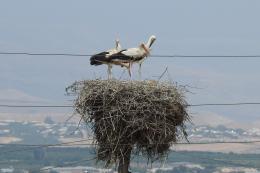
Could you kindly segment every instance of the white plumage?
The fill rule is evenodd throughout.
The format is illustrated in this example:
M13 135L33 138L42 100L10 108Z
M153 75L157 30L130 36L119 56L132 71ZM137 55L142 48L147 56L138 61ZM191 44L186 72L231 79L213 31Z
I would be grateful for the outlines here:
M139 75L141 78L141 66L146 57L148 57L150 54L151 49L150 49L156 38L153 34L145 45L143 42L139 47L135 48L131 48L123 50L117 53L110 56L109 59L111 59L111 62L114 64L120 65L127 68L128 70L129 75L131 76L131 67L133 63L138 63L139 65Z
M98 65L107 64L108 66L107 72L108 74L108 79L111 79L112 77L112 65L113 65L109 59L110 56L117 53L121 51L121 46L119 41L117 38L116 43L116 44L115 48L110 49L106 51L102 52L92 56L90 59L90 64L93 65Z
M129 75L131 78L131 68L133 63L138 63L139 65L139 75L141 78L141 66L145 59L145 58L149 56L150 54L151 49L150 49L156 38L153 34L145 45L144 43L141 44L135 48L130 48L122 50L121 51L121 46L118 40L116 40L116 47L92 56L90 59L90 64L93 65L98 65L107 64L108 66L108 78L111 79L112 75L112 65L118 65L122 67L126 67L128 70Z
M148 41L145 45L147 49L148 47L149 51L151 51L151 47L154 42L156 39L156 38L153 34L148 40ZM139 67L138 72L139 74L139 78L141 78L141 70L142 64L144 61L148 56L145 57L138 61L136 61L134 62L139 64Z
M119 65L128 69L128 72L131 78L131 67L133 63L140 60L149 55L149 48L148 50L144 43L142 43L139 47L135 48L131 48L123 50L117 53L110 56L109 58L113 64Z

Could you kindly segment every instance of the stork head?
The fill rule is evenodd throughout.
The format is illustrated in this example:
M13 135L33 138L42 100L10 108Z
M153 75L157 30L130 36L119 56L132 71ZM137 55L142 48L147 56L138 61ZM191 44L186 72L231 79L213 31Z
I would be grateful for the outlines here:
M116 44L116 48L117 50L121 50L121 47L119 39L117 39L115 40Z
M157 38L153 35L151 36L150 37L146 45L149 49L150 48L156 39Z
M115 40L116 44L116 45L120 43L119 39L118 38Z

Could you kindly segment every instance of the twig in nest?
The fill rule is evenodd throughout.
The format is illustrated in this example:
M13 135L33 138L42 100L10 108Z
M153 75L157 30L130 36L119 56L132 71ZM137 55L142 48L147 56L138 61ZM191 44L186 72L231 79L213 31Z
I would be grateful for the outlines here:
M168 67L166 67L163 73L159 76L158 81L159 82L161 78L165 75L166 72L168 72Z
M78 123L77 128L70 133L70 135L74 134L78 129L79 131L79 126L83 118L83 117L82 115Z
M107 165L114 163L118 163L119 160L123 161L125 158L124 153L128 153L134 148L136 154L143 153L141 154L147 156L148 160L152 162L167 155L171 145L177 142L182 137L186 138L187 134L185 130L185 122L189 121L189 116L186 109L188 104L185 100L184 94L186 90L182 87L177 86L173 83L159 83L159 80L164 76L168 69L166 68L158 80L136 81L101 80L91 80L79 82L70 87L71 91L79 95L75 101L75 109L83 118L86 123L90 124L94 134L95 142L97 145L97 152L98 160L106 161Z

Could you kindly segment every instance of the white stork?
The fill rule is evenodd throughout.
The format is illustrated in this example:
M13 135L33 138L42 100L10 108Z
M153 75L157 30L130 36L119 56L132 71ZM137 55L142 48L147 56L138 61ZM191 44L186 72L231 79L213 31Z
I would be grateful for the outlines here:
M119 66L126 67L128 70L129 75L131 78L131 67L133 62L138 62L143 59L143 58L148 56L150 53L150 49L146 47L146 46L143 42L139 47L135 48L131 48L123 50L110 56L108 58L110 62L116 65L121 65Z
M131 48L120 51L108 57L110 58L107 59L110 59L111 63L122 66L122 67L126 67L131 78L131 69L132 63L139 63L139 76L141 73L141 65L142 63L145 59L147 57L150 55L150 48L156 39L156 38L153 34L145 45L143 42L139 47L135 48Z
M149 38L147 43L145 45L147 49L148 47L149 51L151 51L151 47L154 42L156 39L157 38L153 35L151 36L149 37L151 38ZM147 57L149 56L147 56L137 61L134 62L139 64L138 74L139 72L139 78L141 78L141 70L142 64L146 58Z
M107 69L108 75L108 79L111 79L112 77L112 65L109 59L110 56L117 53L121 51L121 46L119 41L117 38L116 43L116 47L112 49L110 49L106 51L93 55L90 59L90 64L93 65L97 66L98 65L107 64L108 66L108 71Z

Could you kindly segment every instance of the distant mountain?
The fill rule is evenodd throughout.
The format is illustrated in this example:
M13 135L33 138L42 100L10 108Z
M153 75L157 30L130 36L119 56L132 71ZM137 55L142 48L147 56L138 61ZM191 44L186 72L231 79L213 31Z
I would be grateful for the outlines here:
M45 103L50 102L49 100L34 96L28 94L20 90L14 89L1 89L0 92L0 103L5 103L3 104L10 103L14 103L12 104L21 103Z
M244 140L244 141L248 140L258 138L260 137L260 128L254 128L246 130L245 129L237 128L230 128L223 125L219 125L214 127L207 125L200 125L198 126L189 126L188 128L189 140L194 141L227 141L234 140L232 141L241 140L239 141Z
M31 144L43 144L56 143L70 140L75 139L87 138L91 137L91 130L86 127L83 122L79 128L77 123L57 123L49 117L47 117L44 122L30 122L26 121L22 122L10 121L0 121L0 143L10 143L8 142ZM194 143L214 142L239 141L246 141L255 140L260 138L260 129L256 128L247 129L247 130L239 128L230 128L223 125L219 125L214 127L206 125L199 125L197 126L191 125L187 127L188 138L189 142ZM246 145L248 144L216 144L206 145L206 144L202 146L200 145L177 145L173 146L173 149L178 150L212 151L231 152L250 152L248 153L256 152L260 152L260 147L256 144ZM185 140L181 141L185 143Z

